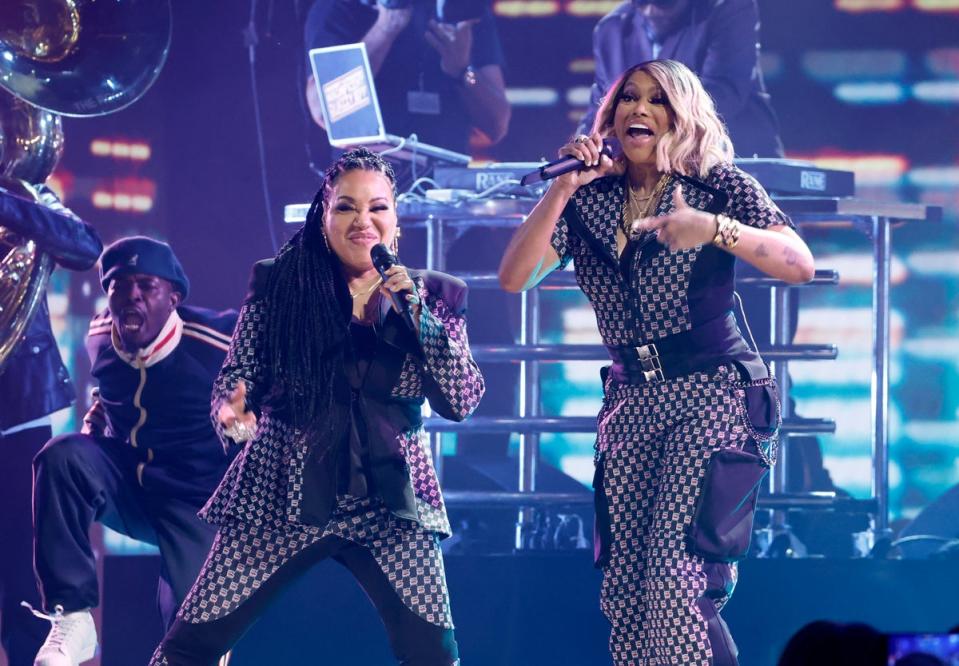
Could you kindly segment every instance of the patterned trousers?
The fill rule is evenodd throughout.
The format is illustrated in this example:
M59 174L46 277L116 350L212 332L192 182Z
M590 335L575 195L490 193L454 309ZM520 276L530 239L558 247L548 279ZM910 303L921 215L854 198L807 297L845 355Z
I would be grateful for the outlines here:
M603 567L601 606L612 627L609 645L616 666L723 666L736 664L736 649L718 612L733 590L736 574L735 565L709 562L687 549L686 534L694 515L706 466L712 453L721 448L742 446L748 437L738 415L736 398L724 382L732 376L732 369L721 368L711 376L701 372L681 378L639 385L609 386L599 421L597 448L598 473L609 513L608 557Z
M326 527L292 526L272 531L240 524L221 527L203 569L180 609L175 622L152 657L150 666L209 666L234 645L275 596L317 562L331 556L350 570L373 602L386 625L392 649L400 664L422 666L449 666L459 664L442 556L436 535L411 522L394 517L379 501L341 497Z

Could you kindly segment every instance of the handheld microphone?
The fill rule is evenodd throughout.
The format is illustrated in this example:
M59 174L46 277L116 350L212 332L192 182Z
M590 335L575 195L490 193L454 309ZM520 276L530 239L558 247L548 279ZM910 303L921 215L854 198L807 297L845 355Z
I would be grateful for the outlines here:
M385 282L390 276L385 272L398 263L397 259L385 244L380 243L373 246L370 251L370 256L374 267ZM401 315L404 321L411 331L415 331L415 325L409 307L409 303L404 297L405 292L401 293L390 292L390 297L395 308Z
M539 182L549 180L573 171L586 170L585 162L573 156L565 156L540 167L536 170L525 175L521 180L521 185L525 186ZM608 137L604 139L601 154L614 159L618 158L622 153L621 143L615 137Z

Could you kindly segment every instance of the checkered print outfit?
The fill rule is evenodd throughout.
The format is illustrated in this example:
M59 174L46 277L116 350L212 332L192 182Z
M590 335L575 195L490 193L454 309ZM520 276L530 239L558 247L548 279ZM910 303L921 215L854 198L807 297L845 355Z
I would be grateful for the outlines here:
M194 586L181 607L172 634L186 628L170 648L165 641L154 654L149 666L168 666L204 663L191 654L185 659L177 653L176 644L211 643L220 645L206 656L225 652L255 619L283 587L321 559L332 556L351 571L381 611L393 642L401 632L413 629L404 641L423 640L422 628L428 624L438 628L426 634L431 638L453 631L453 624L438 535L392 515L377 499L340 497L328 524L323 528L305 525L287 527L270 531L239 525L227 525L220 528L209 556ZM411 625L408 616L397 623L396 597L407 611L424 622ZM359 549L373 556L375 566L357 567L356 561ZM353 547L351 556L344 556L341 544L348 541ZM438 656L437 665L455 663ZM212 629L202 634L194 630L205 626Z
M280 567L324 538L333 536L350 541L369 550L409 610L431 623L448 629L453 626L438 536L408 521L394 517L382 504L369 498L354 498L340 497L332 516L325 528L304 525L272 531L259 530L240 525L223 526L219 531L209 557L190 593L179 610L178 617L190 622L206 622L225 617L259 589Z
M717 612L735 586L735 565L710 562L687 550L686 533L694 515L703 478L711 453L724 447L741 447L748 437L730 383L739 379L731 365L711 371L637 385L619 384L608 378L604 387L604 403L598 418L596 460L609 515L609 554L603 565L601 607L611 623L610 650L617 666L701 665L735 663L735 649ZM593 306L602 338L608 346L640 346L690 329L706 317L703 311L711 306L710 285L727 284L731 301L733 266L731 256L709 245L673 252L653 241L634 255L628 272L621 270L616 253L616 230L623 207L625 187L621 178L605 178L578 189L559 222L551 242L564 266L572 259L579 284ZM729 164L715 167L704 183L730 196L724 213L750 226L792 225L754 179ZM690 206L704 209L711 194L682 181L684 197ZM658 204L657 215L670 213L678 178L673 176ZM578 219L578 233L568 222L573 215ZM583 229L593 237L584 239Z
M410 663L453 664L455 657L452 617L439 540L451 532L423 427L398 431L395 445L408 473L414 504L409 517L397 515L380 498L340 496L325 526L306 524L302 519L305 454L291 425L262 413L255 438L247 443L200 515L219 526L215 542L200 575L178 612L176 623L156 651L150 666L210 663L234 644L281 586L277 581L289 582L316 561L331 555L350 569L379 609L398 657L417 655ZM465 284L438 273L411 271L421 297L420 338L422 357L407 356L392 387L390 398L419 405L427 396L435 412L460 421L475 409L485 389L481 375L471 356L465 330ZM256 404L269 381L261 347L266 325L264 303L252 296L242 308L228 356L214 390L214 413L241 378L248 384L248 404ZM214 417L214 423L226 443L220 423Z

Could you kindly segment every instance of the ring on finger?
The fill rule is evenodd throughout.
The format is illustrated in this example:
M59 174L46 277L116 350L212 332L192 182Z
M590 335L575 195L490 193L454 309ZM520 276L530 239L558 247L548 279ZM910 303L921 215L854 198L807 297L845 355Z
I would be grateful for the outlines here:
M252 438L253 433L249 427L244 423L238 420L229 427L224 429L224 434L230 438L237 442L245 442Z

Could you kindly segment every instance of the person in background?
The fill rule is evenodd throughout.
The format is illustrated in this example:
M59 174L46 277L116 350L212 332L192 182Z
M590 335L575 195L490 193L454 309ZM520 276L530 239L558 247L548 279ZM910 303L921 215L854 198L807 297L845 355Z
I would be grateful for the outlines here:
M446 16L436 16L436 0L383 0L378 4L355 0L317 0L310 9L305 28L306 49L360 42L365 42L387 131L400 136L417 135L419 141L462 153L468 153L471 128L479 129L493 145L504 137L509 126L510 106L506 97L502 49L492 13L485 3L445 2ZM306 82L305 93L314 122L323 127L319 95L312 74ZM461 15L448 14L462 5Z
M189 292L189 280L169 245L148 237L123 237L106 248L100 260L100 279L109 307L90 321L87 343L96 395L79 433L60 435L47 443L33 461L34 564L45 613L35 612L53 624L36 658L36 666L73 666L93 657L98 642L91 611L99 602L97 563L89 535L90 526L96 521L126 536L158 546L161 560L158 601L164 622L168 625L203 563L214 537L214 529L196 515L222 478L233 454L223 451L209 417L209 401L215 377L223 363L238 313L234 310L218 312L182 304Z
M20 338L0 367L0 452L4 473L0 491L0 533L5 538L0 554L0 638L9 666L31 666L47 632L47 626L20 607L20 601L39 602L32 572L32 459L52 436L51 415L73 404L76 394L53 331L45 292ZM34 240L40 254L49 254L58 266L74 271L86 271L93 267L103 248L96 230L64 206L56 194L45 183L59 159L63 141L59 118L20 100L5 90L0 88L0 189L0 226L23 240ZM57 146L53 151L44 140L36 140L41 125L53 134L44 136ZM13 286L6 282L0 285L4 291ZM40 205L20 197L34 198ZM11 249L4 243L4 253Z
M578 129L577 133L588 133L603 99L620 73L633 64L655 59L669 59L681 62L697 74L705 89L713 99L719 117L725 123L738 157L783 157L783 147L779 134L779 125L766 89L760 64L759 14L756 0L625 0L599 21L593 32L595 76L591 91L590 106Z
M819 666L885 666L890 663L888 652L888 638L869 625L858 623L843 624L825 620L819 620L806 624L790 637L777 662L777 666L806 666L813 663Z

